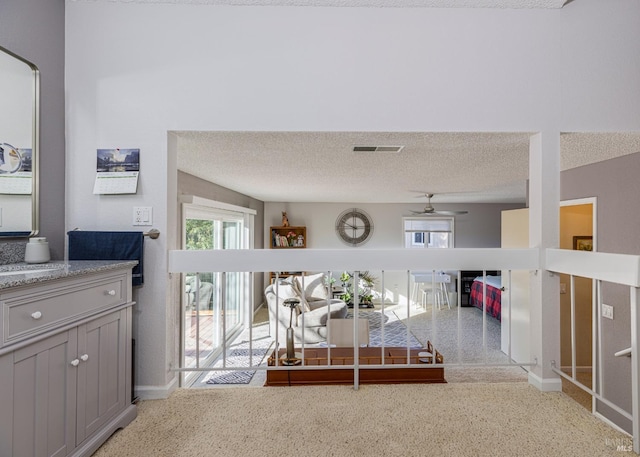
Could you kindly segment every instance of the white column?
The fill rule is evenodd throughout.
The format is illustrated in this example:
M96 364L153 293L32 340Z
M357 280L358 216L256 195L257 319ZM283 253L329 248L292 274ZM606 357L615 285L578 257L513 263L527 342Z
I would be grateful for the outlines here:
M558 131L544 131L531 136L529 160L529 206L530 210L529 229L530 246L541 249L541 265L545 265L544 248L557 248L559 244L560 159L560 136ZM529 374L529 382L540 390L547 391L562 391L561 379L552 370L552 362L560 367L560 343L559 278L542 269L536 274L532 272L530 297L531 311L531 360L537 360L537 365L533 367Z

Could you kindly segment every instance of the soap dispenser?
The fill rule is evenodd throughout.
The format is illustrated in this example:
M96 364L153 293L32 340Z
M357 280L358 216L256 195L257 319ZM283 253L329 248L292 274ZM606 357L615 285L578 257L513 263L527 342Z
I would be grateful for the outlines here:
M45 237L35 237L30 239L26 246L25 251L25 263L47 263L50 259L50 252L48 243Z

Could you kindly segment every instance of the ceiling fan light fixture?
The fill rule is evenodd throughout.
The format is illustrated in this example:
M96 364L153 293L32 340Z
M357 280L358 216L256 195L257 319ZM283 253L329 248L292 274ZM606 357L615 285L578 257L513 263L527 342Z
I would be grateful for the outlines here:
M442 215L451 216L467 214L469 212L466 211L436 210L431 203L431 198L435 195L432 193L426 193L422 194L427 198L427 203L422 211L410 211L415 214L428 215Z

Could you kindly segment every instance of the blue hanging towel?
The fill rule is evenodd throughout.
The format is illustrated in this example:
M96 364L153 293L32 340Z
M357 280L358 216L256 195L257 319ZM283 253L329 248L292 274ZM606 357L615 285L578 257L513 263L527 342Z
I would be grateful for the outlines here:
M137 260L138 264L132 269L132 286L143 285L143 253L144 233L139 231L135 232L95 231L85 231L76 230L67 232L68 238L68 260Z

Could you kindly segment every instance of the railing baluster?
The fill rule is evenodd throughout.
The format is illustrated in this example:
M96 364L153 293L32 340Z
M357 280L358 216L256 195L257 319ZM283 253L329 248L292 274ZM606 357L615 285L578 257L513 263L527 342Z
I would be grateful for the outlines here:
M331 327L330 323L331 319L331 313L330 311L331 301L333 298L333 288L331 280L333 276L332 270L327 272L327 277L329 293L329 298L327 301L327 335L326 339L327 345L327 365L330 366L331 364L331 346L330 342L332 341L331 336Z
M199 308L200 296L200 273L196 271L195 280L196 289L195 296L196 322L196 367L199 368L200 366L200 312Z
M354 366L354 390L359 390L359 332L359 305L360 299L359 286L359 271L355 270L353 280L354 298L353 302L354 316L354 344L353 358Z
M275 365L278 366L279 360L279 351L280 347L279 340L279 313L280 309L279 302L279 282L280 284L279 276L279 272L276 272L275 279L275 303L277 304L275 307L275 321L274 325L275 329L270 329L275 331ZM271 310L267 309L268 313L271 313Z
M247 315L247 319L249 323L249 367L253 366L253 328L254 306L255 306L254 301L253 287L249 287L247 291L250 297L250 312L248 317ZM249 272L249 284L253 285L253 272ZM237 310L240 312L243 310Z
M432 307L432 329L433 339L432 344L435 345L438 340L436 320L436 286L435 277L436 271L435 269L431 271L431 285Z
M576 369L576 360L577 356L576 345L576 321L575 323L576 315L576 302L575 291L576 293L575 284L575 277L570 274L570 318L571 358L571 375L574 380L577 380Z
M301 331L301 363L304 367L305 363L305 313L304 311L306 307L305 280L305 272L303 271L301 275L301 294L302 294L299 306L302 306L301 313L302 318L301 321L302 328ZM295 355L295 335L294 337L294 357Z
M381 338L382 348L381 361L384 366L385 360L385 315L386 317L385 310L386 295L385 282L385 271L382 269L381 274L382 301L381 308L382 315L381 316Z
M461 288L462 286L461 277L462 273L461 270L458 270L457 279L457 308L457 346L458 362L462 364L462 358L461 337L462 333L461 312L461 300L462 292Z
M602 366L603 368L603 355L601 346L602 336L602 281L598 279L597 311L597 316L596 323L598 330L598 341L600 345L600 349L598 352L598 376L597 393L601 395L604 393L604 376Z
M513 361L512 352L512 337L513 333L512 306L512 296L511 292L512 288L512 271L508 270L507 278L508 302L508 327L509 329L507 337L508 337L508 358L511 363ZM502 299L501 304L502 306Z
M409 344L410 338L410 331L411 305L411 297L410 293L411 287L411 271L407 269L407 315L406 338L406 345L407 361L409 361L410 351L409 347L410 343ZM415 287L414 285L414 290L416 290Z
M633 448L635 453L640 453L640 384L640 357L639 353L640 347L640 334L638 333L640 329L640 313L638 309L638 287L630 287L630 305L631 327L631 344L632 398L632 415L633 419L632 424Z
M482 324L482 341L483 347L484 361L486 364L488 360L487 343L487 330L486 311L487 299L486 274L486 270L483 270L483 280L482 289L483 301Z
M221 281L221 293L222 325L222 362L223 368L226 368L227 354L227 343L226 324L227 306L226 300L227 290L227 272L222 272Z

